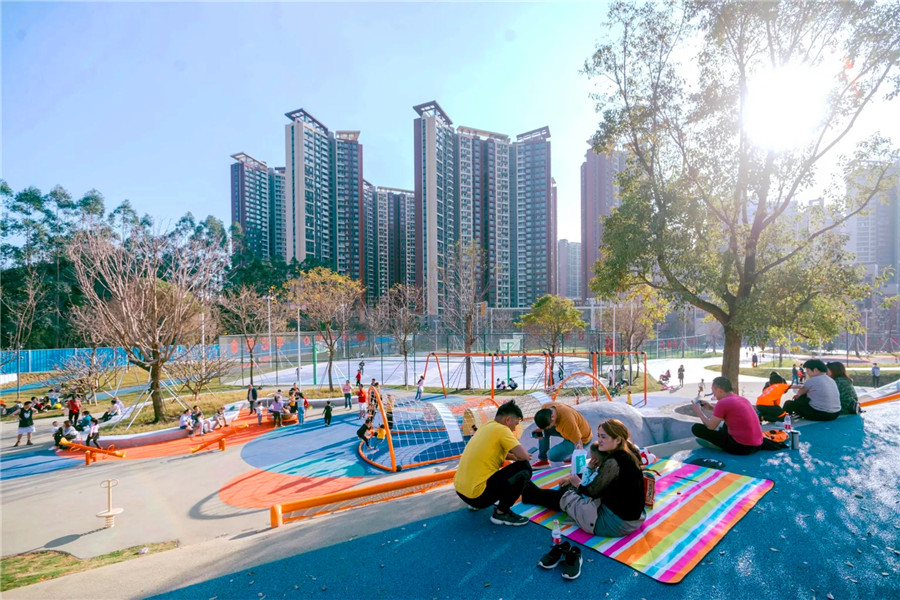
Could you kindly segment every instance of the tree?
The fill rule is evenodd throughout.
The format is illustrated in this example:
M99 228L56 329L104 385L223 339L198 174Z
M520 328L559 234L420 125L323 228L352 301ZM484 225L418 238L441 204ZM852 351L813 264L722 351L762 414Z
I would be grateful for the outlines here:
M424 311L424 293L422 288L401 284L396 284L388 290L387 294L381 298L371 315L370 320L373 330L390 331L397 343L399 352L404 358L404 386L408 386L408 358L410 337L422 329L422 315Z
M88 321L98 338L111 345L122 347L131 363L149 372L151 396L155 422L167 420L161 390L161 384L165 365L200 342L201 314L209 308L204 303L214 295L216 283L224 267L225 257L218 244L196 239L158 235L143 231L133 230L122 245L107 235L79 235L70 250L78 283L85 295L85 309L90 316Z
M548 294L538 299L532 304L530 312L522 316L516 325L538 339L541 348L549 353L551 359L550 366L550 381L552 385L556 355L566 333L579 329L584 329L587 323L582 320L580 310L574 307L574 302L570 299Z
M235 359L220 354L215 346L197 346L191 352L172 362L166 368L167 374L181 384L181 388L187 390L193 394L194 402L196 402L201 392L205 389L209 390L210 383L229 375L238 363Z
M603 310L601 321L601 330L613 330L613 314L615 314L615 331L620 337L621 342L617 347L617 351L636 352L648 342L656 337L655 325L664 320L669 311L669 304L656 290L649 286L637 286L620 295L606 296L615 300L610 310ZM629 355L629 366L632 362Z
M221 307L222 323L227 333L241 336L242 342L249 355L250 369L250 384L254 384L255 355L261 340L265 338L271 326L276 332L286 325L286 307L280 302L272 302L270 295L262 295L249 286L243 286L238 289L226 292L221 299ZM270 355L273 349L269 347Z
M21 350L27 345L30 338L36 314L43 300L46 291L42 279L35 273L34 269L27 269L24 279L24 284L14 293L10 293L8 283L0 281L0 312L5 317L2 329L6 334L6 351L0 352L0 367L14 361L18 362ZM3 340L0 340L0 349L2 349Z
M67 391L92 399L96 402L96 394L106 386L109 386L115 382L118 371L118 366L112 355L99 352L97 347L92 347L87 349L77 350L74 355L68 357L58 366L59 374L59 380L64 386Z
M364 288L360 282L323 267L317 267L295 279L288 281L285 285L285 291L292 304L298 307L313 328L319 331L328 351L328 363L327 367L329 391L334 391L332 368L338 341L343 338L348 323L357 304L361 301Z
M601 261L595 266L593 289L623 290L649 284L679 305L694 305L723 324L725 338L722 374L737 382L742 336L766 328L772 319L785 314L825 333L832 328L814 319L815 311L839 316L856 297L833 283L858 283L858 275L844 255L838 229L891 183L886 172L897 153L878 135L859 143L851 156L835 157L859 118L879 98L890 99L899 91L900 11L897 4L777 2L755 3L725 1L686 3L615 3L608 12L615 41L600 45L585 66L586 74L600 81L601 89L595 97L603 116L593 144L596 152L607 152L621 144L629 155L629 166L619 179L621 206L605 220ZM789 148L777 147L774 138L762 142L750 118L756 104L751 89L761 76L813 72L823 104L821 117L810 123L810 131L796 133ZM822 184L818 176L826 167L837 175L821 194L823 202L801 207L799 199L811 197ZM767 117L783 116L790 98L765 90L781 102ZM823 163L833 158L839 162L836 170ZM690 58L690 68L678 63ZM798 108L812 113L811 105Z
M464 352L470 354L477 339L476 324L480 316L480 307L485 297L484 278L485 263L483 251L474 241L466 242L458 241L447 259L448 264L443 278L445 287L443 321L445 327L461 338ZM465 389L472 389L472 365L470 356L466 356L465 362L466 372Z

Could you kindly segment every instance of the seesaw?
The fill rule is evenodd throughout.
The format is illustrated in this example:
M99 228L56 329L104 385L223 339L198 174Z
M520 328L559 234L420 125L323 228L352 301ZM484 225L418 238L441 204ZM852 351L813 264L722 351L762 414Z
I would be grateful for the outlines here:
M223 433L218 437L207 441L198 446L191 449L191 453L195 453L211 446L211 445L218 444L220 450L224 451L226 448L225 438L237 432L238 429L246 428L248 425L244 423L236 425L232 423L229 427L231 428L231 431L227 431Z
M99 448L95 448L74 443L64 438L60 440L60 445L75 450L81 450L85 452L85 463L89 465L97 460L96 454L102 454L122 458L126 457L125 452L115 450L114 445L110 445L107 449Z

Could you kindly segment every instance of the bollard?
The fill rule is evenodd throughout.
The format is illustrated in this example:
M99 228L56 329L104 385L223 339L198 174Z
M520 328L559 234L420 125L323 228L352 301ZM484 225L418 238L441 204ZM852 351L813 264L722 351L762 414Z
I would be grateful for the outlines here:
M225 451L226 447L226 441L224 437L222 437L219 441L219 448L221 451Z
M118 479L108 479L100 483L101 488L106 488L108 492L108 503L107 510L97 513L97 517L105 518L105 528L111 528L115 526L115 516L120 514L125 510L122 508L112 508L112 488L118 485Z

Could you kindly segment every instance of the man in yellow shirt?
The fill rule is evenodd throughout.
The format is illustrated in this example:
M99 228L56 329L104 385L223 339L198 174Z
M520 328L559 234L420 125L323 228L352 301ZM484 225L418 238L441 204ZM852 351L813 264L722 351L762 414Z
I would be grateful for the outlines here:
M583 447L589 444L592 438L592 431L590 425L582 414L566 404L552 402L546 404L535 414L534 423L541 432L538 461L531 466L535 468L550 466L550 461L559 462L570 460L574 449ZM550 448L550 437L555 435L563 438L562 442Z
M531 478L530 455L517 439L515 432L523 417L522 410L511 400L497 408L495 419L481 426L465 447L454 480L454 486L459 497L473 510L480 510L496 503L491 520L494 524L518 526L528 524L528 519L515 514L510 510ZM504 460L514 461L509 465L502 467Z

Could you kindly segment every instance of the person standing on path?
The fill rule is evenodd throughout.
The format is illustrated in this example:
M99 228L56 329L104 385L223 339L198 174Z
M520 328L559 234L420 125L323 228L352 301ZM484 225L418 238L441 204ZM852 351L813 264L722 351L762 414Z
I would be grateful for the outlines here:
M341 389L344 395L344 409L352 409L352 404L351 400L352 396L352 387L348 378L341 387Z
M422 398L423 393L425 384L425 377L423 373L420 377L417 383L417 389L415 397L415 400L420 401Z
M358 419L364 419L367 413L368 403L367 393L361 384L358 384L357 394L357 398L359 415Z
M323 418L325 426L330 426L332 418L332 414L333 408L330 401L326 401L326 404L323 410Z
M877 363L873 363L871 371L873 383L874 388L880 387L880 368Z
M685 369L683 364L681 365L680 365L677 372L679 381L679 387L683 387L684 385L684 381Z
M19 446L23 435L27 436L26 441L26 445L33 445L32 438L35 428L33 421L34 410L31 401L26 401L23 406L15 409L9 414L13 415L18 414L18 424L17 439L13 447Z
M248 384L247 399L249 406L250 414L254 413L256 407L256 403L258 399L258 391L252 384Z
M73 425L78 423L78 419L81 411L82 406L80 398L76 395L73 395L68 402L68 419Z
M792 376L791 385L795 385L799 384L799 370L797 364L795 363L792 367Z

